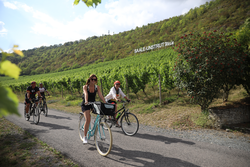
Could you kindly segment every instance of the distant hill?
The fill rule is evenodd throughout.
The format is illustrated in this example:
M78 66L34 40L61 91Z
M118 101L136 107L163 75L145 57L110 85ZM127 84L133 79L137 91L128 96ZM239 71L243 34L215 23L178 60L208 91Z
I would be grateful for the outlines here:
M23 50L25 57L21 58L20 56L10 57L9 59L18 65L22 70L21 75L37 74L46 73L69 70L70 69L78 68L85 65L118 59L120 59L134 55L134 49L163 42L172 41L178 42L180 36L188 32L201 31L214 30L214 29L226 32L235 32L244 22L250 15L250 0L215 0L190 10L187 14L166 19L162 21L150 24L117 34L111 35L106 35L98 37L96 36L90 37L85 40L81 39L77 41L67 42L63 44L57 44L46 47L44 46L27 50Z

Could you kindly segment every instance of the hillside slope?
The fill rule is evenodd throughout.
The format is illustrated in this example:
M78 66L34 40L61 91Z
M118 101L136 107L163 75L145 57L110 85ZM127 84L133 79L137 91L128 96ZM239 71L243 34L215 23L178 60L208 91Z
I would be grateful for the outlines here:
M171 18L158 22L150 24L117 34L111 35L106 35L98 37L96 36L90 37L85 40L80 39L76 41L67 42L63 44L57 44L47 47L43 46L39 48L35 48L22 51L26 56L22 58L18 56L12 57L10 58L12 62L16 63L22 70L21 75L30 75L53 72L63 71L80 67L89 64L107 61L115 59L119 59L134 55L134 49L159 43L171 41L178 42L180 36L188 32L199 31L203 31L216 29L222 31L226 31L235 32L244 22L250 15L250 2L247 0L215 0L198 7L200 8L191 9L187 14Z

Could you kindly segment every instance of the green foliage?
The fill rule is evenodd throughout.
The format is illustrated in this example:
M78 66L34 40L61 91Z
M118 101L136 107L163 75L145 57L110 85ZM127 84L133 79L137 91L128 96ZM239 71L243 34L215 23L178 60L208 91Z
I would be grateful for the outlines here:
M177 55L171 48L169 48L164 50L154 51L142 54L138 54L134 56L119 60L103 62L98 64L94 64L84 67L77 69L55 73L44 74L40 75L30 76L20 76L19 80L15 84L10 80L5 79L2 81L5 85L9 85L15 91L24 91L28 85L27 86L27 81L35 80L37 83L41 82L45 84L48 90L52 89L52 90L56 89L60 91L64 91L67 90L73 93L77 92L82 95L82 86L86 84L86 80L92 72L97 75L99 80L99 87L100 85L100 78L102 81L102 86L104 91L104 95L108 93L115 80L118 80L122 82L121 86L126 94L126 79L127 79L129 88L133 93L137 94L141 89L146 95L145 88L147 84L153 86L158 84L159 80L159 73L161 76L162 90L168 90L172 88L173 78L169 76L172 72L172 66ZM118 63L121 66L117 66Z
M232 34L225 34L221 32L215 30L212 32L194 33L190 33L183 36L180 38L182 39L180 43L176 45L175 50L179 53L179 57L176 62L174 68L175 73L174 75L176 78L176 85L181 88L187 88L187 94L192 97L192 101L200 105L202 111L207 109L210 104L212 103L213 99L217 97L219 91L222 89L227 93L232 89L234 85L238 85L241 84L241 79L244 75L246 66L247 66L246 62L247 54L243 52L241 46L233 36Z
M64 99L67 101L75 100L76 98L76 96L68 96Z
M241 28L241 29L238 30L236 34L236 37L240 43L241 43L244 50L249 53L250 48L250 18L247 18L245 22ZM247 66L244 75L244 76L241 81L249 96L250 94L250 57L248 53L248 57L247 55L246 60Z
M193 117L193 122L198 126L204 127L211 126L212 124L211 120L209 120L209 112L207 111L203 112L202 112L198 114L195 114L191 117Z
M16 96L9 87L4 87L0 82L0 117L5 116L9 114L13 114L20 115L17 108L18 106L18 100ZM13 54L11 54L7 53L0 49L2 53L2 58L0 64L0 74L5 74L3 75L9 76L13 78L18 79L20 73L20 69L14 64L7 60L6 61L7 56L13 56ZM19 47L16 45L14 45L13 49L12 47L13 52L21 56L23 56L23 53L15 48Z
M239 42L245 47L247 47L244 49L250 49L250 18L247 18L244 23L242 27L237 31L236 36Z
M7 87L2 87L1 85L0 90L0 117L5 116L11 114L15 114L20 116L19 112L18 114L18 108L17 110L18 104L18 100L16 96L12 91L11 89Z

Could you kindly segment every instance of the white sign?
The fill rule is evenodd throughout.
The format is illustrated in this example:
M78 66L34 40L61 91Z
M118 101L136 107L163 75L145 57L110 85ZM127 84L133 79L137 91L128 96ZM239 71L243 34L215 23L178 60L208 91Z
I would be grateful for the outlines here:
M155 44L150 46L144 47L137 49L134 50L134 53L142 52L155 49L158 48L164 47L167 46L174 45L174 41L170 42L163 42L159 44Z

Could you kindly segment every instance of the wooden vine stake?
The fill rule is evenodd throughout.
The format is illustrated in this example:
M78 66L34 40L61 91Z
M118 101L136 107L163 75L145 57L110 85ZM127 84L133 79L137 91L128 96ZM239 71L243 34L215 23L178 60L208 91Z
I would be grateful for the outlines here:
M61 91L62 95L61 93L63 99L63 85L61 83Z
M102 96L103 94L103 90L102 83L102 79L100 77L101 88Z
M126 89L127 97L129 100L129 92L128 85L127 78L125 78L126 84Z
M160 106L162 102L161 95L161 82L160 73L159 75L159 94Z
M70 82L71 94L73 96L72 86L72 82Z

